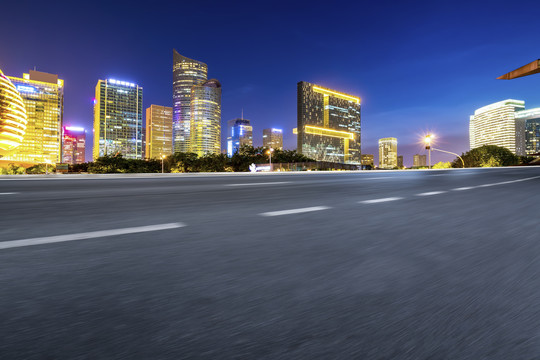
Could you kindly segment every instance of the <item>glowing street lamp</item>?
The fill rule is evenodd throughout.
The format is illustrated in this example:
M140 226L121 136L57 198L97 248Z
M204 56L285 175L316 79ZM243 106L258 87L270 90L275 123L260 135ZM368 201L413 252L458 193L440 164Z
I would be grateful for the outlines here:
M165 155L161 155L162 172L163 175L164 172L164 158L166 157Z
M429 134L427 135L426 135L424 139L425 147L428 151L428 159L429 157L428 164L428 168L431 169L431 143L433 136L434 135Z
M271 172L272 170L272 152L275 150L272 148L270 148L267 153L269 154L270 170Z

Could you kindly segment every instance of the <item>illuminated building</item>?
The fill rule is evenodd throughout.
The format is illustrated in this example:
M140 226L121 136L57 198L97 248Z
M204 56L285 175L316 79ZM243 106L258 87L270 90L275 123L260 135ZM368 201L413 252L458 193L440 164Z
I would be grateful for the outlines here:
M424 155L415 154L413 157L413 167L423 167L427 166L427 157L428 156Z
M199 156L210 154L221 154L221 85L217 79L210 79L202 84L193 86L191 96L190 144L189 151L195 153Z
M152 159L160 159L163 155L167 156L173 154L173 135L172 108L170 107L155 105L151 105L146 111L146 157Z
M207 65L202 62L188 58L179 54L176 50L173 50L173 136L174 152L186 152L190 149L191 113L191 107L192 87L202 85L207 79Z
M227 155L231 157L238 151L241 146L246 145L253 146L252 131L252 127L249 120L241 118L230 120L228 122L227 150Z
M282 150L283 148L283 133L282 129L270 128L263 130L263 147Z
M31 70L27 73L23 74L23 78L7 77L15 86L23 101L27 117L26 131L21 145L8 155L4 156L2 160L9 160L28 163L61 162L61 151L64 91L63 80L58 79L58 75Z
M470 148L473 149L485 145L497 145L508 149L517 155L525 155L525 121L516 117L516 112L523 110L525 106L524 101L509 99L488 105L476 110L474 115L470 116Z
M361 165L365 166L369 166L373 167L374 165L374 155L372 154L362 154L361 157Z
M384 138L379 140L379 168L384 169L393 169L398 166L397 143L397 139L392 137Z
M360 164L361 160L361 117L360 113L361 107L360 98L330 89L306 82L299 82L297 88L298 111L297 122L297 148L298 152L310 158L320 161L343 163Z
M398 156L397 159L397 167L400 168L400 169L404 167L403 162L403 156Z
M93 156L94 160L102 156L120 154L129 159L143 159L142 120L143 88L133 83L111 79L98 81L95 90L94 113L94 137Z
M85 155L86 133L85 129L81 127L65 126L63 129L63 158L62 162L70 164L79 164L85 162Z
M4 156L12 154L22 143L26 132L27 124L27 118L25 106L22 98L15 86L0 70L0 156Z
M525 154L529 155L536 154L540 154L540 108L534 108L516 112L516 121L519 123L524 121L525 131Z

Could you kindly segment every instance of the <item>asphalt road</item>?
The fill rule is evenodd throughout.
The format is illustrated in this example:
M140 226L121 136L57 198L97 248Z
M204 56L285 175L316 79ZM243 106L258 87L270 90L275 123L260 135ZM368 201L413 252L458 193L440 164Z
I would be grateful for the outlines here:
M520 168L384 172L217 175L209 176L76 177L0 178L0 359L499 359L540 359L540 167Z

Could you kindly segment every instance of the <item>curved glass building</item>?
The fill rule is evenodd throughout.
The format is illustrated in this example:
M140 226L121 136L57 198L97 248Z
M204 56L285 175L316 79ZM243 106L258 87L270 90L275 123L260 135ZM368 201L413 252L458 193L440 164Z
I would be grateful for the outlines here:
M191 93L191 117L190 140L190 146L189 151L195 153L199 156L210 154L221 154L221 85L219 81L215 79L211 79L198 86L193 86Z
M191 110L191 99L193 86L202 85L207 79L207 65L202 62L188 58L179 54L176 50L173 50L173 142L174 152L186 152L190 150Z
M0 70L0 155L7 154L21 145L26 131L27 121L27 116L25 106L22 98L15 86Z

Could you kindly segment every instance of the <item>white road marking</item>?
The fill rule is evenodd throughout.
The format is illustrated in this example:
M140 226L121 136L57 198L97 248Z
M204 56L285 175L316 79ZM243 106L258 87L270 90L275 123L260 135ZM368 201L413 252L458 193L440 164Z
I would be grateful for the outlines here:
M359 203L366 204L380 203L383 202L395 201L403 199L402 197L390 197L388 198L382 198L369 200L359 201Z
M270 182L252 183L242 183L228 184L224 184L224 186L229 186L233 187L242 186L247 186L266 185L273 185L286 184L291 183L290 181L287 181L283 182Z
M519 182L526 181L534 179L540 178L540 176L537 176L533 177L525 178L514 180L506 181L502 182L494 183L480 185L477 187L487 187L501 185L509 184Z
M331 209L331 207L323 206L317 206L315 207L311 207L294 209L278 211L269 212L261 213L258 215L265 216L277 216L302 213Z
M393 179L390 177L373 177L371 178L364 178L361 180L371 180L386 179Z
M19 194L16 192L7 192L3 193L0 193L0 195L10 195Z
M82 233L44 237L0 242L0 250L4 249L53 243L72 241L104 237L137 233L146 232L165 230L179 228L187 225L180 223L165 223L167 224L162 224L136 227L98 231Z
M431 191L433 192L428 192L416 194L418 196L427 196L436 195L448 192L446 191Z
M476 187L462 187L453 189L455 191L460 191L469 190L474 188Z
M437 174L435 175L429 175L432 176L444 176L447 174Z

